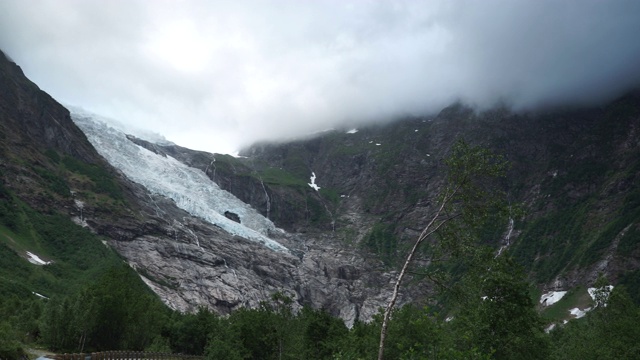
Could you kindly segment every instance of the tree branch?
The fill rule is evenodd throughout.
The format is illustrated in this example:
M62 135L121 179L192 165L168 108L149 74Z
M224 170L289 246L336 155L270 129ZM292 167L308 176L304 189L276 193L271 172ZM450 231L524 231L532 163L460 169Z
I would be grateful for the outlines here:
M446 218L438 223L437 222L448 203L458 191L459 187L455 187L449 195L445 193L441 205L430 221L417 239L408 255L394 286L394 290L391 298L385 310L381 330L379 347L378 360L383 360L384 356L384 344L391 312L397 300L400 286L409 266L409 265L415 254L419 245L428 237L448 222L454 218L450 217Z

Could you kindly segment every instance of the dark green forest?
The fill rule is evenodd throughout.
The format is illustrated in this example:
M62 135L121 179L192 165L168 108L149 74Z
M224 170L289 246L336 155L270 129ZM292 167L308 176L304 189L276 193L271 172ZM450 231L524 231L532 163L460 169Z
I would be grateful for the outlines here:
M211 359L373 359L377 353L381 316L368 323L358 322L349 330L341 320L321 311L306 307L294 314L290 299L278 293L257 309L240 309L223 318L203 308L194 314L183 314L169 310L148 290L131 269L124 265L116 265L104 271L95 283L77 289L72 293L46 299L16 293L9 295L4 291L0 303L0 358L23 358L24 347L43 347L56 352L83 352L119 349L157 351L201 355ZM501 259L479 289L488 299L466 294L452 320L447 321L431 309L406 306L394 311L390 325L385 359L637 359L640 355L640 327L640 308L632 302L623 287L617 287L612 293L606 307L599 307L584 318L572 321L548 334L543 331L544 322L536 311L528 290L529 286L512 262Z

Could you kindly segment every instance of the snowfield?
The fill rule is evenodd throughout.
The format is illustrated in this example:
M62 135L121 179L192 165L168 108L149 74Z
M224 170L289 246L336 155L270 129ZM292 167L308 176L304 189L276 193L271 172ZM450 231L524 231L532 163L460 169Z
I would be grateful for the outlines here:
M31 263L37 265L48 265L52 263L51 261L45 261L43 260L37 255L28 251L26 251L28 258L27 260Z
M593 301L596 301L596 291L604 291L607 298L609 293L610 294L614 287L613 285L607 285L609 286L605 286L602 288L597 288L591 287L593 288L588 288L588 292Z
M557 302L562 299L567 292L568 291L552 291L546 293L542 295L540 299L540 303L544 306L549 306Z
M188 166L171 157L164 157L135 144L127 139L125 133L110 126L96 115L89 115L85 112L79 113L73 112L72 118L100 154L113 166L120 170L131 180L142 185L152 193L162 195L173 200L179 208L220 227L231 234L258 242L276 251L288 251L288 249L276 241L269 238L269 234L282 233L271 221L260 214L254 209L217 185L207 177L203 171ZM241 224L231 220L223 215L227 210L240 216Z
M574 316L575 316L576 320L585 316L587 312L591 310L591 308L587 308L583 310L582 310L578 308L574 308L569 310L570 314Z

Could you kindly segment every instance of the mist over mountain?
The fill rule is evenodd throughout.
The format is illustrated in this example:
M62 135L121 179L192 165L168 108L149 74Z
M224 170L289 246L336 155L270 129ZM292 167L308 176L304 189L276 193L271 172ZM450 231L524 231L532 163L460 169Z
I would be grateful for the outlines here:
M26 74L61 102L80 106L111 118L120 119L161 134L176 143L190 148L228 153L257 141L293 138L331 128L387 121L401 116L433 114L456 100L481 110L500 103L521 111L543 107L601 105L640 85L640 45L635 36L640 32L640 4L632 1L470 1L308 2L282 1L229 3L200 1L127 1L91 2L71 0L30 3L12 0L0 3L0 46L24 67Z

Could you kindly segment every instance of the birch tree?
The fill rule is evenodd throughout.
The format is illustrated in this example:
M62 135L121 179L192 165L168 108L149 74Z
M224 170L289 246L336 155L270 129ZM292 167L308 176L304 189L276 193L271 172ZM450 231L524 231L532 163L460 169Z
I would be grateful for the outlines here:
M421 245L426 241L432 243L430 258L435 262L454 259L471 258L477 256L478 242L477 230L483 226L490 217L503 216L507 213L506 196L497 186L497 179L505 174L507 163L502 156L494 155L487 149L477 146L471 146L459 139L454 145L449 156L445 161L447 172L445 183L436 199L436 206L419 236L415 240L399 272L395 282L392 295L384 311L380 335L378 359L384 359L385 341L390 318L398 297L402 284ZM427 274L427 278L435 278Z

